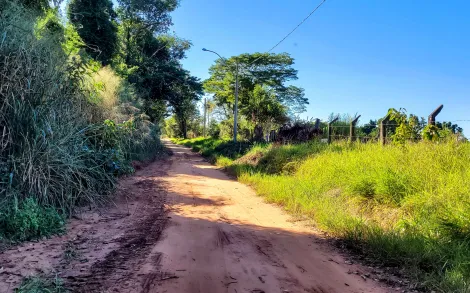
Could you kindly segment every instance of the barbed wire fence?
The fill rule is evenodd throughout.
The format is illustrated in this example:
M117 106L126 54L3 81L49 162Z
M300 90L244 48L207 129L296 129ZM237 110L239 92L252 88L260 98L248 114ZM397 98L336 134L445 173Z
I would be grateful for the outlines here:
M394 129L399 125L391 119L390 115L385 116L376 124L363 124L359 126L357 125L361 115L356 115L355 117L351 118L349 122L342 120L337 116L327 121L318 119L307 119L306 123L310 123L313 127L314 138L319 139L323 142L330 144L334 141L346 141L353 142L358 141L363 143L372 142L380 143L384 145L392 142L393 140L392 136ZM267 137L267 141L277 141L286 144L294 141L293 137L286 136L288 137L279 138L278 136L282 130L282 127L279 131L272 130ZM428 115L427 125L436 125L436 118L443 108L443 105L441 105ZM407 140L412 141L417 141L422 140L422 137L412 133ZM470 119L456 119L458 120L442 121L447 123L470 122ZM358 131L367 128L370 130L368 134L362 133L358 133ZM439 137L436 139L444 139Z

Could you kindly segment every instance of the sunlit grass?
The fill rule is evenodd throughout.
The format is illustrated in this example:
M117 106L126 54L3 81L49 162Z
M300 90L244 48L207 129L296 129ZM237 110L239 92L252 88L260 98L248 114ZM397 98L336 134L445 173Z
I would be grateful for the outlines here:
M470 167L470 144L450 141L446 143L417 143L401 146L370 144L352 144L344 143L329 145L315 143L287 146L258 145L245 152L243 156L221 157L212 146L221 143L210 139L197 140L203 153L216 157L215 163L235 171L240 181L252 185L259 194L271 202L282 205L291 212L310 217L318 227L347 241L371 257L388 265L404 267L409 275L428 289L444 292L470 292ZM195 141L189 140L184 143L191 147Z

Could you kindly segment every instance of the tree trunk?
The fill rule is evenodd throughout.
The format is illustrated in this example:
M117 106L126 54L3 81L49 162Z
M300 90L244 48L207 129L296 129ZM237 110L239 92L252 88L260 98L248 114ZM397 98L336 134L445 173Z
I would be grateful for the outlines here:
M126 65L129 65L130 61L130 26L127 27L126 38Z
M183 137L185 139L187 139L187 123L186 119L183 119L182 123Z

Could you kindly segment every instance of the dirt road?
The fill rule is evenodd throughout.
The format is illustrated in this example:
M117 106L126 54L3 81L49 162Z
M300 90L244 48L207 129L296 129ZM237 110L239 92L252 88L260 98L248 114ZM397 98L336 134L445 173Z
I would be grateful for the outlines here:
M182 147L168 144L174 153L172 165L165 179L168 189L167 202L170 208L170 222L155 250L162 253L161 267L163 271L174 273L178 278L162 282L155 286L155 292L267 292L382 292L378 285L370 281L364 281L360 276L348 274L352 267L344 264L344 259L331 250L309 229L291 221L289 216L278 207L266 203L248 187L233 180L197 155Z
M84 212L69 224L68 234L36 243L26 243L3 252L0 256L0 292L11 292L23 277L34 274L57 275L65 280L66 286L74 292L131 292L208 293L245 292L254 293L313 292L317 293L366 292L387 292L379 283L350 272L368 272L363 267L346 264L344 259L317 234L299 222L295 222L280 208L266 203L248 187L231 179L225 174L188 149L165 142L175 155L165 160L156 162L138 171L135 175L122 180L118 192L116 204L110 209Z

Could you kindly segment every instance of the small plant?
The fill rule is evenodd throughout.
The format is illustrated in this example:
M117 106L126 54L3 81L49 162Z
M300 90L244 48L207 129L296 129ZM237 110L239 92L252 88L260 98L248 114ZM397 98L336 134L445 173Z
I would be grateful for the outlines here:
M25 279L24 279L22 283L19 288L15 289L14 293L66 293L69 291L64 288L62 279L56 277L52 279L41 277L30 277Z
M352 184L351 188L351 191L353 194L361 196L368 199L372 199L376 193L376 182L373 180L369 178L359 178L360 179L356 181Z
M71 241L68 241L64 246L63 258L65 262L69 262L78 258L79 256L76 245Z
M56 234L64 233L65 220L54 208L41 206L34 198L29 197L20 202L15 198L12 204L8 205L4 210L0 212L0 237L16 241L23 241L41 238Z

